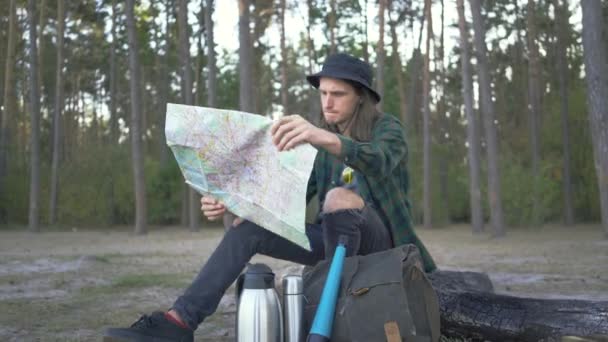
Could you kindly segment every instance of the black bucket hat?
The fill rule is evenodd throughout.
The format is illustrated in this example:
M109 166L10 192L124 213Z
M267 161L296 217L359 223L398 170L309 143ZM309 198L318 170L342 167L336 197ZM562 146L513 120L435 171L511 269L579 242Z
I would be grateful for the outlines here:
M314 87L318 89L321 76L322 77L327 77L334 78L356 82L369 90L377 104L380 101L381 97L371 86L373 74L371 66L366 62L347 54L339 53L338 54L330 55L325 61L320 72L315 74L306 76L307 81Z

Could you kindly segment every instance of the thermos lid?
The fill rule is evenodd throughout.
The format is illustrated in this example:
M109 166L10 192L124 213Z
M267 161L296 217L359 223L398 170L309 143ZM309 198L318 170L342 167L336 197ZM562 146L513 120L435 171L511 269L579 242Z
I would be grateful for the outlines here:
M274 288L274 274L270 268L270 267L264 264L258 263L249 265L243 277L243 289L265 289Z
M302 294L303 292L303 281L301 276L297 275L288 275L283 278L283 291L285 295L293 295Z

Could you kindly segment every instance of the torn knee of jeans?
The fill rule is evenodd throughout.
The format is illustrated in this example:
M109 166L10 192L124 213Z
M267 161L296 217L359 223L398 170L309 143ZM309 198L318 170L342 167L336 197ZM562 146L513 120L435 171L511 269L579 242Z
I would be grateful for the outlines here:
M332 212L337 211L343 209L360 209L364 207L365 203L361 197L356 193L351 190L339 187L331 190L326 194L322 208L323 212Z

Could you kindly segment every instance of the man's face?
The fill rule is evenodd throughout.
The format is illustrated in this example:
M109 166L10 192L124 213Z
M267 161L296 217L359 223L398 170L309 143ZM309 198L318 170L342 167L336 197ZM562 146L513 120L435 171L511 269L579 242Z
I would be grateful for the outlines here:
M351 118L358 103L359 98L353 86L342 80L333 78L323 77L320 80L319 89L322 109L325 120L329 124L335 124L339 125L347 122Z

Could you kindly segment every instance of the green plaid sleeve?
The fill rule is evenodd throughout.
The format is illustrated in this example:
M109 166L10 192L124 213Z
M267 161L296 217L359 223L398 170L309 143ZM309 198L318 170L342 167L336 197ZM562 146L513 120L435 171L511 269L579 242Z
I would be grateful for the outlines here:
M371 141L367 142L358 142L353 140L348 137L338 134L342 146L340 155L338 157L346 164L365 175L371 177L388 177L394 169L407 154L407 146L400 122L395 118L389 115L383 115L375 126L373 132Z

